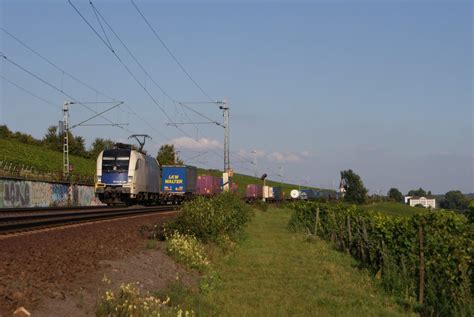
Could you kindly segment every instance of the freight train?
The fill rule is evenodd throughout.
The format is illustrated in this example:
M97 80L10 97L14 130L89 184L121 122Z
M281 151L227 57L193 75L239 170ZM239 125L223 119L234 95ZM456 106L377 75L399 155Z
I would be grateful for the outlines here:
M212 196L222 192L222 179L211 175L203 175L197 176L197 167L185 165L164 165L160 167L156 159L132 148L129 144L116 143L114 148L102 151L97 158L97 170L95 192L100 201L108 205L123 204L129 205L138 204L146 205L155 204L179 204L197 195ZM236 192L237 184L232 184L231 190Z
M179 204L196 196L213 196L222 192L223 183L222 178L210 175L197 175L197 167L185 165L164 165L160 167L156 159L132 148L132 145L117 143L114 148L102 151L97 158L97 170L95 190L96 195L100 201L108 205L123 204L129 205L138 204L146 205L157 204ZM284 196L281 187L262 186L255 184L247 184L243 198L248 201L262 200L272 202L284 200ZM304 190L291 190L292 199L310 200L327 196L326 192L309 189ZM232 181L231 190L235 194L238 190L238 185Z

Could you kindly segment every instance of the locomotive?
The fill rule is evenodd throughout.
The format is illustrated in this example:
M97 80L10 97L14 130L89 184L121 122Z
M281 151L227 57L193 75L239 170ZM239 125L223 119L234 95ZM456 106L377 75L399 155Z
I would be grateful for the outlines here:
M100 201L109 205L126 203L127 205L138 204L147 205L158 202L160 197L160 168L156 159L134 149L128 144L117 143L113 149L107 149L101 152L97 159L97 170L95 190L96 194Z

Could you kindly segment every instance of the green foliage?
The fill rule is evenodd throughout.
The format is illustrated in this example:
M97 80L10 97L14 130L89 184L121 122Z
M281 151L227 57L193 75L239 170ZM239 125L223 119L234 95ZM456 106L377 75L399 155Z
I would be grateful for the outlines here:
M415 196L420 197L424 196L425 197L431 195L431 194L430 190L428 193L420 187L419 189L415 190L410 190L407 195L408 196Z
M474 223L474 200L473 200L470 202L469 209L467 216L470 222L473 223Z
M457 190L453 190L446 193L444 198L440 203L440 207L447 209L458 210L463 211L468 210L470 201L468 197L464 195L461 191Z
M36 139L32 136L28 134L19 132L14 132L10 131L6 125L0 125L0 139L8 139L15 140L22 143L27 144L37 145L41 145L41 141Z
M160 148L157 155L157 161L158 161L160 165L168 165L183 164L183 162L177 155L175 148L173 144L165 144L160 147Z
M404 199L403 194L396 188L392 188L388 191L387 195L390 200L397 202L402 202Z
M355 173L350 169L349 170L341 171L341 178L345 184L344 188L346 191L343 199L347 202L359 204L364 204L367 200L367 189L365 188L360 176Z
M5 160L14 164L31 167L38 171L49 172L62 172L62 162L63 158L61 152L55 151L42 146L21 143L12 139L4 139L0 138L0 146L1 150L0 159ZM94 176L96 167L95 160L85 158L74 155L70 155L70 162L74 167L72 174L75 175Z
M184 204L181 211L173 221L166 224L165 228L170 231L178 231L185 234L191 234L203 242L214 241L221 235L228 235L232 236L240 233L244 226L250 219L252 213L248 205L243 202L235 195L228 193L224 193L212 198L198 197L192 201L188 202Z
M417 298L419 289L420 249L419 231L421 227L424 242L425 296L422 312L426 314L437 314L445 316L473 314L473 280L474 266L473 257L474 225L468 223L465 217L451 212L431 212L419 213L409 217L388 216L377 212L362 210L355 206L320 204L309 202L299 202L294 205L294 212L289 222L289 228L293 231L303 230L315 233L316 212L319 208L318 236L333 241L339 249L349 252L380 277L385 288L410 302Z
M49 126L47 131L41 142L45 146L52 150L58 151L62 151L63 147L63 136L58 135L58 126ZM84 157L88 157L88 153L85 147L85 139L80 136L75 136L70 132L68 133L69 141L69 148L70 154L76 155Z

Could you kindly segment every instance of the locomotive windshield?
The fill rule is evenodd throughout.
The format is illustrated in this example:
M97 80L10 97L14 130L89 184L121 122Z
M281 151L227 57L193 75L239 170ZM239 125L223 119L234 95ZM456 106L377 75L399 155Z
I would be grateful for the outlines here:
M106 172L128 172L130 156L130 149L111 149L103 151L102 164L102 170Z

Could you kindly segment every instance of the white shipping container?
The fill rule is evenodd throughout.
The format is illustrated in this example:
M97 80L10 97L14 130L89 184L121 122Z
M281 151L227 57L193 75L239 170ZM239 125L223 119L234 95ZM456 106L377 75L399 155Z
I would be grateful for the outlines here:
M266 199L273 198L273 187L267 186L263 186L263 198Z

